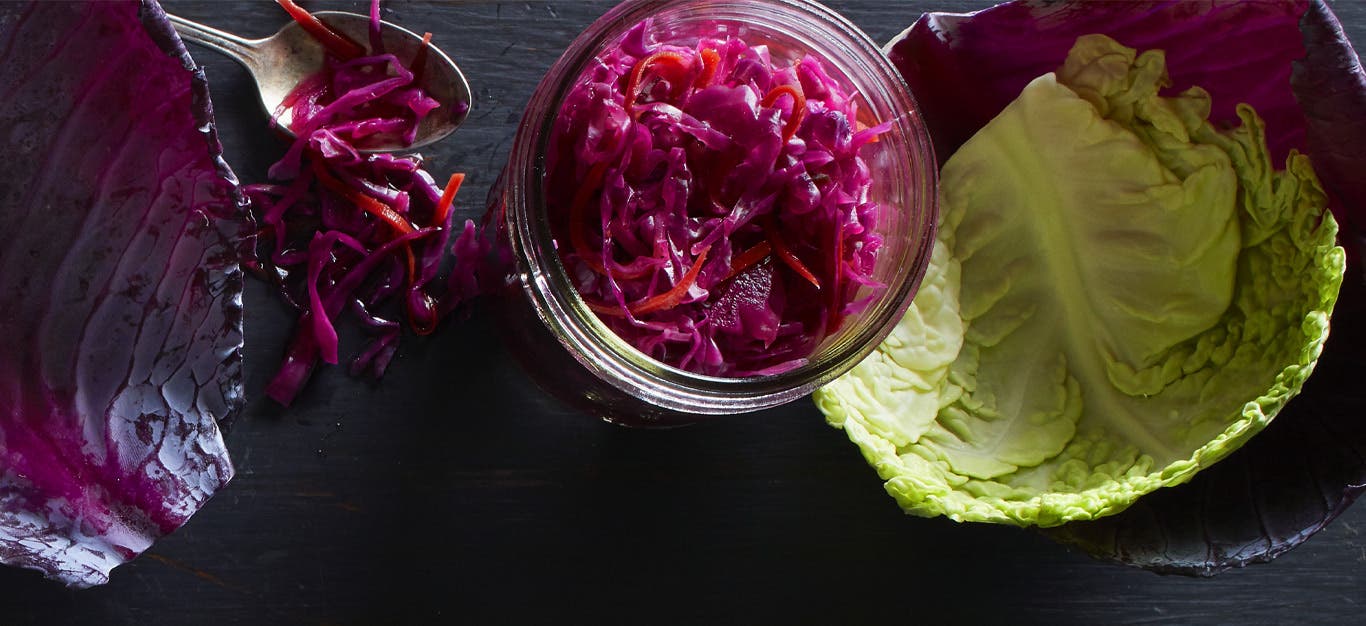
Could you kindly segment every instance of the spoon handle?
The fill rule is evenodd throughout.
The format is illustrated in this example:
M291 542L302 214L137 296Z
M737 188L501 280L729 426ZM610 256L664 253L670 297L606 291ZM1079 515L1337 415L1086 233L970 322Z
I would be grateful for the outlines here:
M257 53L257 42L250 40L174 15L166 15L177 32L185 39L198 43L233 58L251 70L256 70L260 65Z

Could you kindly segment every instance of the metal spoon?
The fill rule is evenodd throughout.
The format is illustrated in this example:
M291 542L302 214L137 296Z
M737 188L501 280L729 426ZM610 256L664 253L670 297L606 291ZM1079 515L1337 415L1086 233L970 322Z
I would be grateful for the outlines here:
M324 56L323 46L293 20L269 38L250 40L173 15L167 15L177 31L184 38L229 56L243 65L253 76L258 86L261 102L268 114L273 114L287 94L302 81L322 68ZM455 63L441 50L432 45L429 50L421 85L441 105L425 118L418 128L412 145L371 145L362 151L371 153L418 149L446 137L465 120L472 102L469 84ZM423 44L421 36L399 26L381 21L382 37L386 51L395 54L399 60L409 64ZM368 42L369 17L347 12L321 11L313 14L329 26L359 42ZM280 128L292 136L290 114L284 111L279 120Z

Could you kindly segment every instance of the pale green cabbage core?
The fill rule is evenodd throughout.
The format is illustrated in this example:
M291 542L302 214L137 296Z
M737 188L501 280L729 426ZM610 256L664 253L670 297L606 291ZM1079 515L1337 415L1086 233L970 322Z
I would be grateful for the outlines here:
M1155 488L1182 483L1260 432L1309 376L1322 347L1346 262L1324 194L1306 156L1292 153L1282 172L1271 165L1261 121L1250 107L1240 107L1241 127L1221 132L1208 124L1209 96L1197 87L1170 99L1157 96L1168 81L1162 51L1139 54L1103 36L1082 37L1059 72L1034 79L1012 104L957 151L942 169L940 230L927 275L909 311L889 339L865 362L815 395L830 424L845 430L886 482L885 488L911 514L1044 527L1116 513Z

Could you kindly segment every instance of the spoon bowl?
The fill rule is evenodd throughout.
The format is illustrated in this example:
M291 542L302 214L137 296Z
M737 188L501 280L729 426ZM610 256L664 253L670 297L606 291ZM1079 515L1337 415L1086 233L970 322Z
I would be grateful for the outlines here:
M323 46L296 22L290 21L274 35L263 39L250 40L170 14L170 20L179 34L186 39L227 55L242 64L252 75L257 84L261 103L268 115L274 116L284 98L300 83L323 68L325 54ZM419 126L413 144L402 145L394 139L381 140L363 147L361 152L372 153L416 150L448 136L467 118L472 99L468 81L453 61L437 47L424 43L421 36L395 24L381 21L381 34L385 49L408 67L424 45L428 45L427 60L419 85L441 105L426 116ZM358 42L368 42L369 17L349 12L321 11L313 14L330 27ZM277 119L279 128L292 137L290 113L284 110Z

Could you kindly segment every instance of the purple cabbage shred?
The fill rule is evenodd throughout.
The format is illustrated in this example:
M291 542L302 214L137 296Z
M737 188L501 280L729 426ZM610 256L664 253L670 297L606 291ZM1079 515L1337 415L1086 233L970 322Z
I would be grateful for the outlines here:
M562 260L583 299L613 331L653 359L700 374L730 377L770 376L802 366L821 341L867 305L865 295L883 287L871 277L882 238L875 232L880 208L868 198L873 176L859 150L887 129L859 110L853 93L814 56L779 62L767 46L751 46L741 39L702 37L687 45L658 42L648 19L601 52L565 97L549 141L545 189Z
M420 86L421 77L381 46L378 1L370 9L369 53L347 60L328 54L321 70L295 88L272 118L274 125L286 124L296 136L285 155L268 170L273 183L244 187L261 227L256 272L275 284L283 300L298 310L300 320L280 368L268 385L265 393L284 406L292 403L319 363L338 364L340 348L336 324L347 311L373 339L352 361L349 372L381 377L394 357L403 331L399 317L418 335L430 334L456 306L480 293L482 254L489 251L481 230L466 220L455 245L456 264L447 281L437 280L450 248L455 216L441 188L424 167L422 156L363 152L369 146L397 141L411 145L424 118L439 105Z

